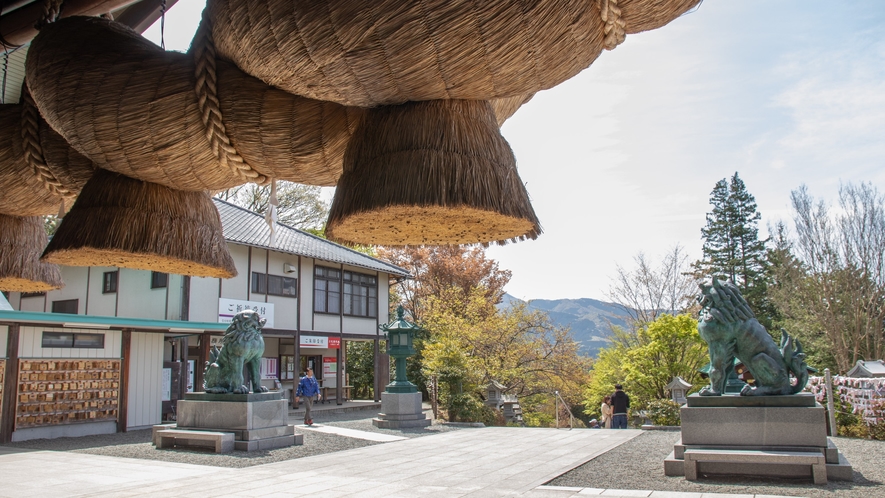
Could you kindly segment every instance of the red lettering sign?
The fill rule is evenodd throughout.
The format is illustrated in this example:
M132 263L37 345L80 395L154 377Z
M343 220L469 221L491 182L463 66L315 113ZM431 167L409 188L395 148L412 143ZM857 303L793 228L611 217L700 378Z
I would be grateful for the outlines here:
M340 349L340 338L336 337L329 337L328 340L328 348L333 349Z

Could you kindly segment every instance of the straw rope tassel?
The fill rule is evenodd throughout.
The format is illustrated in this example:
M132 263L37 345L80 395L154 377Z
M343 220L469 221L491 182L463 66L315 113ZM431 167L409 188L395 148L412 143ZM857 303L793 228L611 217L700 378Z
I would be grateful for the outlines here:
M191 46L195 63L195 75L196 81L195 90L207 138L213 151L220 161L246 182L253 182L263 185L268 182L269 178L252 169L240 155L232 144L227 134L223 121L217 93L216 54L214 43L211 32L211 24L205 14Z
M607 50L612 50L620 44L624 42L626 34L625 31L625 23L621 15L621 10L618 5L618 0L600 0L601 19L605 22L604 33L604 48Z
M21 132L23 141L24 159L34 170L35 174L47 190L57 196L73 198L75 194L64 187L62 183L49 168L45 160L39 135L39 120L37 108L29 92L25 89L22 95L22 111Z
M269 245L273 247L275 239L275 224L278 219L278 206L279 204L276 193L276 187L277 183L275 180L271 180L271 189L267 209L265 215L265 220L270 228Z

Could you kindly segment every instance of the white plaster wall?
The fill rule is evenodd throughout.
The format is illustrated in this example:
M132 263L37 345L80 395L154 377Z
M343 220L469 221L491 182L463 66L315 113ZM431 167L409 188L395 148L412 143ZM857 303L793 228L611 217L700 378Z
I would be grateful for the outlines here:
M183 291L183 286L184 277L181 275L169 274L167 284L167 303L166 320L181 320L181 314Z
M117 297L120 290L120 281L121 275L118 273L118 292L103 294L103 276L105 272L117 271L119 269L112 267L88 267L89 275L88 304L81 300L80 305L80 313L97 316L116 316Z
M8 326L0 325L0 358L5 358L9 356L7 349L8 333Z
M164 337L163 334L132 332L131 337L131 349L129 369L129 381L127 396L128 403L126 424L128 429L151 426L160 423L162 418L162 393L161 389Z
M47 295L21 298L19 293L15 293L16 299L15 303L11 298L10 303L13 308L21 311L38 312L51 311L51 307L47 306Z
M92 358L122 358L121 350L122 332L118 330L106 330L82 328L67 328L32 326L22 326L20 329L19 358L81 358L85 359ZM58 332L68 332L98 334L105 334L104 348L42 348L42 335L43 331Z
M238 275L232 278L222 280L222 297L233 299L247 300L249 287L250 277L248 269L248 247L242 245L228 244L228 249L234 261ZM216 300L216 309L217 307L217 298Z
M326 332L338 332L340 328L341 318L339 315L318 314L318 313L314 315L314 324L313 331Z
M349 333L352 334L375 334L377 327L377 323L376 318L354 317L348 316L344 316L343 325L343 332L345 335Z
M131 318L139 318L159 320L165 320L167 288L151 289L151 271L123 269L121 267L118 279L118 291L117 316Z
M61 266L60 268L65 286L60 289L47 292L45 310L45 312L52 312L52 302L56 301L72 299L78 299L78 314L84 314L87 297L87 282L90 271L88 267L75 267Z
M204 322L211 322L213 323L218 321L218 294L219 278L191 277L190 291L189 318L190 321Z

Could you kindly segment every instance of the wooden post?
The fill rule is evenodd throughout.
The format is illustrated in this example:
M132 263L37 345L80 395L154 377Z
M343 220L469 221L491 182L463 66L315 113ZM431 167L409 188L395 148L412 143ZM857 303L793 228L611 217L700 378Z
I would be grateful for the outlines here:
M20 324L10 324L7 333L7 357L3 390L2 408L0 408L0 443L6 443L11 442L13 433L15 426L15 414L19 368L19 354Z
M127 432L128 428L128 391L130 364L132 351L131 350L131 329L122 329L121 359L121 366L118 402L117 432Z
M373 396L374 402L379 402L381 398L380 397L383 387L381 384L381 374L380 363L381 359L380 352L380 342L377 335L373 342L374 342L373 362L374 368Z
M345 391L343 387L343 379L342 358L343 360L342 350L343 344L339 343L339 347L336 351L336 360L337 364L336 373L336 405L342 405L343 401L342 399ZM322 364L318 367L322 369Z
M195 367L195 373L194 392L203 391L205 364L209 361L211 338L211 333L205 332L200 335L199 350L198 363Z
M827 367L825 370L825 384L827 400L827 406L830 430L830 436L836 436L838 433L835 420L835 410L833 394L833 385L830 371Z
M189 351L188 344L188 337L183 337L178 340L180 345L179 350L181 377L179 395L179 399L184 399L186 392L187 394L188 372Z

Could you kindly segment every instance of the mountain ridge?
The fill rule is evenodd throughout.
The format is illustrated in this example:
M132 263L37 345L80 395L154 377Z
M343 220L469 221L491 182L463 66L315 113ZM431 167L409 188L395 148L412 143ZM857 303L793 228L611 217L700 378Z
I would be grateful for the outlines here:
M547 313L552 323L557 326L570 328L575 339L580 345L581 352L593 357L597 356L599 350L608 345L612 326L626 328L628 320L630 316L626 309L617 304L590 298L564 299L534 299L526 301L514 297L505 292L500 306L509 307L516 303L526 303L528 310L537 310Z

